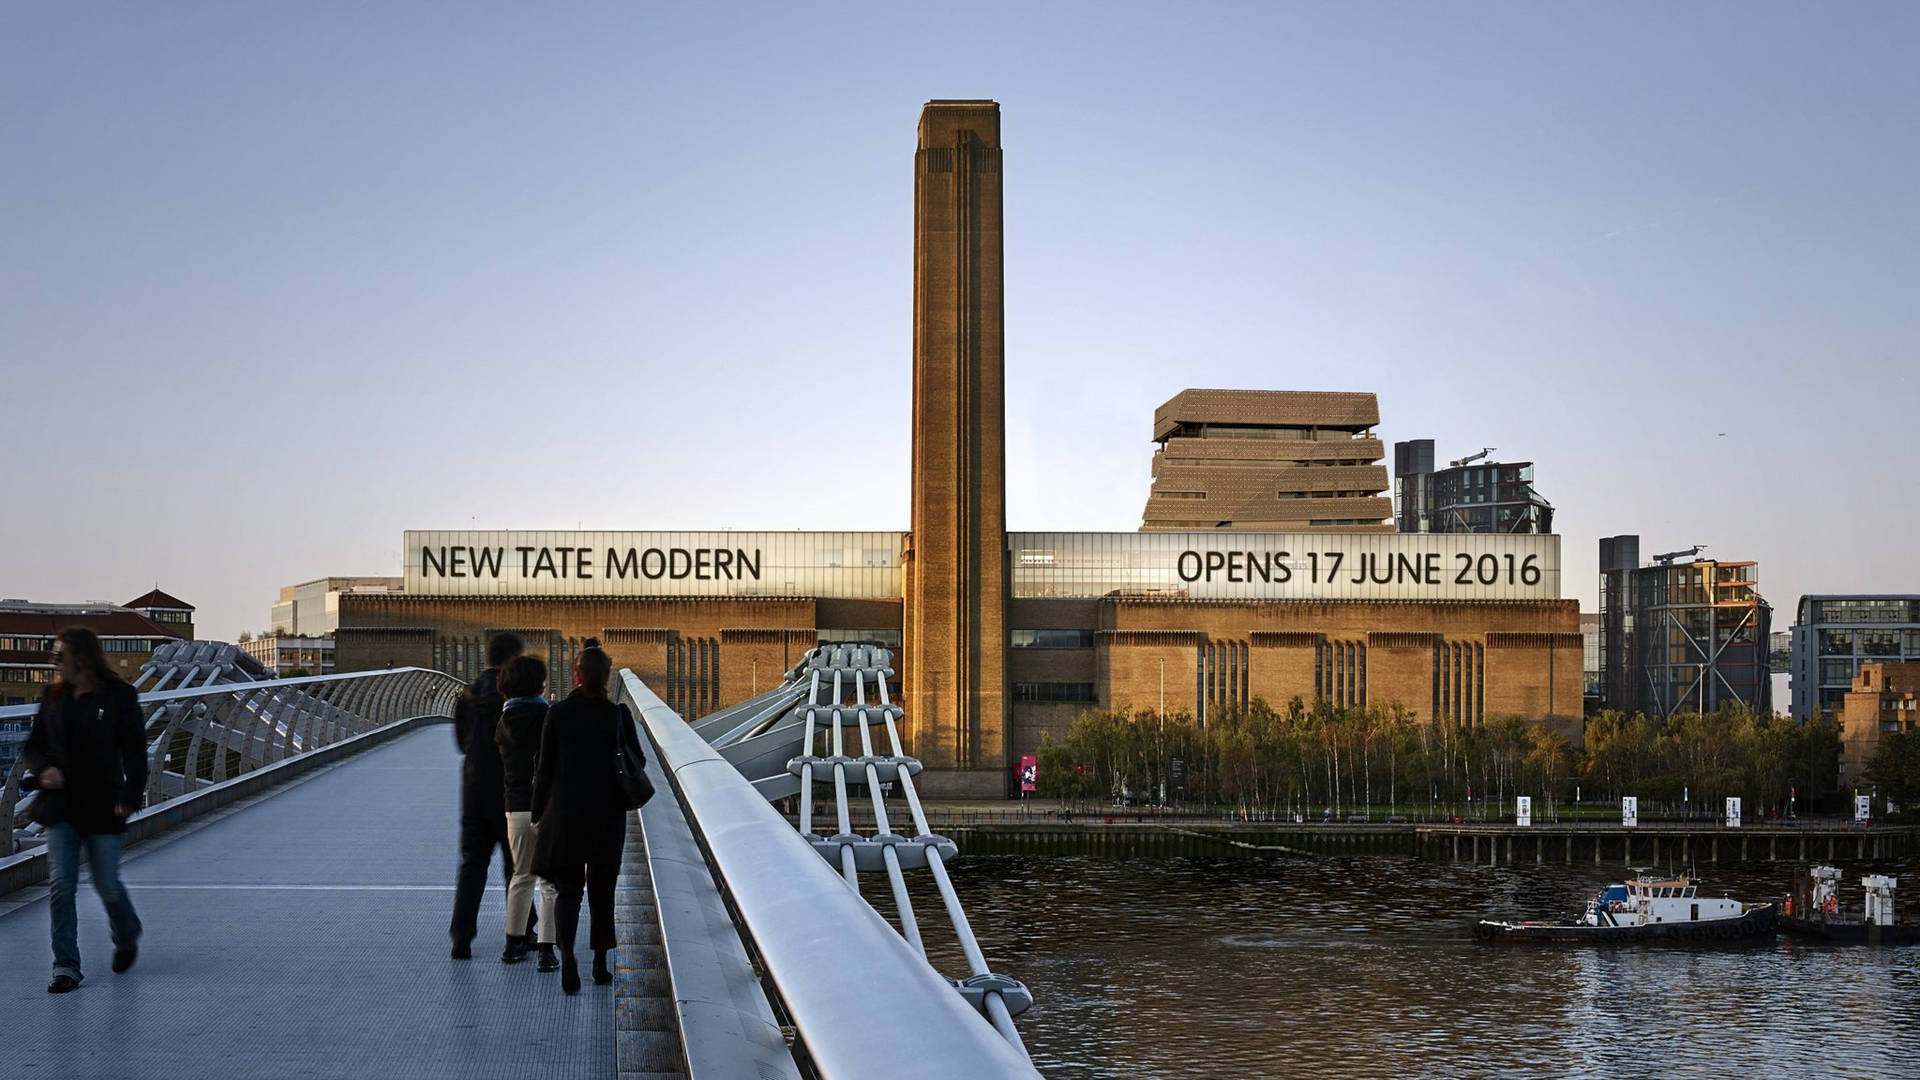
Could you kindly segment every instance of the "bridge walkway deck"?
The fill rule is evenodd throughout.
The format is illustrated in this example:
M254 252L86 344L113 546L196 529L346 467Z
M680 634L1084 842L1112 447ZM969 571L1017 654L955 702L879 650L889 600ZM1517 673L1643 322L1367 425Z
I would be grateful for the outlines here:
M127 851L122 871L145 927L138 964L128 974L112 974L106 920L83 868L78 904L85 982L67 996L45 993L51 962L45 886L0 897L0 1013L8 1019L0 1050L6 1076L131 1078L192 1076L397 1078L608 1077L616 1074L616 989L588 983L574 998L560 993L557 975L536 973L532 960L510 967L499 962L505 899L497 869L482 906L474 959L452 961L447 933L456 860L459 761L445 726L432 726L290 782L236 809ZM584 910L580 958L587 961Z

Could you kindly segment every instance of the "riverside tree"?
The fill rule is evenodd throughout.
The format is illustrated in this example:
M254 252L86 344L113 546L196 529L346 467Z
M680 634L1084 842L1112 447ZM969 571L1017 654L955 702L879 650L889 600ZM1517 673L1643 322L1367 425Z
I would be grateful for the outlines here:
M1424 718L1401 707L1336 708L1295 698L1278 710L1257 698L1245 708L1212 708L1204 728L1187 712L1089 710L1079 715L1061 741L1044 738L1038 752L1040 794L1078 804L1105 804L1126 798L1157 803L1166 791L1173 758L1184 760L1186 803L1222 807L1237 815L1281 817L1414 812L1429 816L1501 817L1511 813L1513 796L1534 795L1543 815L1552 816L1576 795L1608 801L1630 793L1650 803L1678 804L1684 791L1697 808L1714 808L1725 796L1739 796L1756 811L1787 812L1789 792L1797 792L1803 807L1830 803L1837 791L1838 730L1828 717L1805 724L1732 706L1707 714L1678 714L1666 720L1606 711L1586 720L1584 747L1577 748L1554 726L1513 716L1464 727L1449 718ZM1910 798L1920 802L1920 761L1915 761ZM1920 759L1920 743L1902 751Z

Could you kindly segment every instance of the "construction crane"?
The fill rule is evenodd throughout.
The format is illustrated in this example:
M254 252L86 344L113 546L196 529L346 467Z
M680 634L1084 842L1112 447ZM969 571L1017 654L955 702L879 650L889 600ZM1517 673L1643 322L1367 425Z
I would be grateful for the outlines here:
M1697 556L1706 549L1707 545L1697 544L1688 549L1653 556L1653 561L1670 566L1676 559L1693 557Z
M1449 463L1451 467L1457 468L1488 457L1498 448L1484 448L1480 451Z

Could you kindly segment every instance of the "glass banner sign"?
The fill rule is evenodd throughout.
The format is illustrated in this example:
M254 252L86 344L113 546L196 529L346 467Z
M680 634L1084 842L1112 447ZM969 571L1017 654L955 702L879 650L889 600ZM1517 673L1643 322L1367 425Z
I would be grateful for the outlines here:
M1560 598L1559 536L1552 535L1313 533L1011 533L1008 537L1014 597L1134 596L1202 599L1429 600L1548 600Z

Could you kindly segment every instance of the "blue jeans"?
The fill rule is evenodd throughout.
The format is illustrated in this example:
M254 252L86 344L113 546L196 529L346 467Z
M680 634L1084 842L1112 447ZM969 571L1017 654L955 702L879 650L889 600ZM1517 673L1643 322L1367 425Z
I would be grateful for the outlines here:
M81 977L77 930L76 897L80 856L83 845L92 871L93 884L106 909L116 950L136 946L142 927L120 875L119 866L124 837L116 833L84 833L63 822L48 828L46 840L50 865L52 943L54 956L53 973Z

